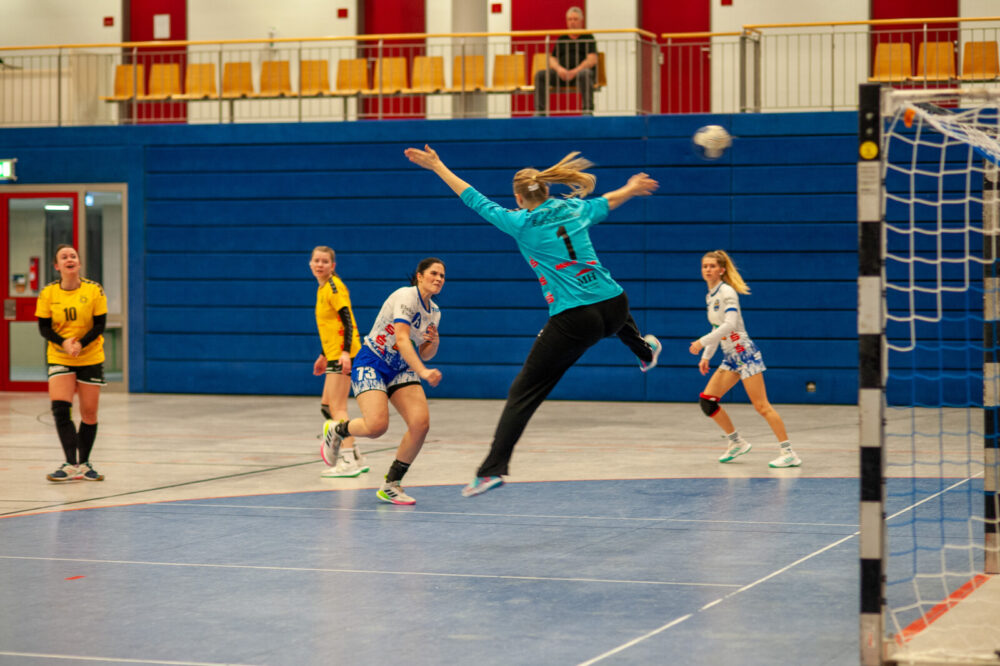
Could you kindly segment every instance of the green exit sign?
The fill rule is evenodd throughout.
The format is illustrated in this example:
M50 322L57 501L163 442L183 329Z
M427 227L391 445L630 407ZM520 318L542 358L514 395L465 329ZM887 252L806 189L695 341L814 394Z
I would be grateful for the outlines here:
M7 158L3 159L0 159L0 181L12 181L16 180L15 165L18 159L14 158Z

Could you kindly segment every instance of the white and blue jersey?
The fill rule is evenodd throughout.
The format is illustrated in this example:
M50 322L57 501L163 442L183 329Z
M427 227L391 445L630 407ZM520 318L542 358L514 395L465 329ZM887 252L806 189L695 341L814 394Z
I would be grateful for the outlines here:
M706 299L708 319L714 330L698 339L704 347L702 358L709 361L721 343L724 359L720 368L740 373L743 379L765 370L761 353L747 333L740 309L738 292L724 281L708 292Z
M514 238L522 255L537 275L551 316L568 309L605 301L622 293L623 289L600 263L589 237L589 227L605 220L609 212L608 200L602 197L585 200L576 198L562 199L550 198L533 210L506 210L470 186L461 193L461 200L487 221Z
M390 369L396 372L401 372L410 368L399 352L399 344L415 344L417 348L423 343L426 330L431 325L438 327L441 316L440 308L429 299L425 302L421 297L417 286L397 288L382 305L369 334L364 339L364 346ZM409 324L409 340L397 341L395 326L399 323Z

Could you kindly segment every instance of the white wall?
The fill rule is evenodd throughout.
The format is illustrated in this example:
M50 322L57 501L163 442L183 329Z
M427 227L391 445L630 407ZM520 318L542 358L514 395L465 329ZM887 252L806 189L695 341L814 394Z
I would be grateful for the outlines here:
M55 44L96 43L120 42L122 33L121 0L0 0L0 46L31 46ZM105 27L102 20L106 16L114 17L114 27Z
M274 28L278 38L292 38L330 36L347 36L357 34L359 8L355 0L198 0L188 0L188 40L212 40L268 38ZM337 18L337 11L340 7L349 10L347 19Z

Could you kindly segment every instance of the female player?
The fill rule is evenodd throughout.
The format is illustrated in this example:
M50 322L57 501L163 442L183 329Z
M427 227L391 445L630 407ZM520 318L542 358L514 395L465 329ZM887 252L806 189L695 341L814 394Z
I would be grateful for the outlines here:
M512 384L489 453L472 482L462 491L465 496L477 495L503 484L514 448L530 418L565 373L591 346L630 325L628 297L599 261L589 237L589 227L606 219L608 212L636 196L650 195L659 185L645 173L634 174L622 188L593 199L582 199L594 189L596 177L584 171L592 164L574 152L543 172L529 167L516 172L512 183L518 211L509 211L492 202L448 169L433 149L426 145L423 150L411 147L404 151L410 161L435 173L479 215L515 239L522 254L537 275L551 316L540 332L522 368ZM549 198L549 183L566 184L572 189L568 199ZM649 360L653 360L653 349L645 344Z
M58 245L53 263L61 278L45 286L37 299L35 315L38 319L40 333L47 340L48 388L56 429L67 461L46 477L49 481L60 482L74 480L103 481L105 477L94 468L90 461L90 455L96 439L98 406L101 386L105 385L103 363L105 359L102 334L106 327L107 301L101 285L80 275L81 261L77 251L71 245ZM74 392L78 395L81 420L78 431L74 425L71 414Z
M426 380L430 386L437 386L443 376L439 370L423 365L437 354L439 343L438 329L441 316L440 309L431 299L440 292L445 281L445 264L439 259L430 256L420 262L409 286L395 290L383 304L372 328L354 362L352 373L352 388L362 416L349 421L343 420L325 431L325 442L335 453L349 436L376 438L385 433L389 424L388 403L392 404L408 426L377 496L381 500L392 504L411 505L416 501L404 492L400 482L419 453L429 429L429 411L421 380Z
M760 351L747 334L740 310L738 294L749 294L750 290L727 253L721 249L703 255L701 268L702 276L708 287L707 304L709 321L714 329L689 345L690 354L702 353L698 368L703 376L708 373L710 360L721 342L724 359L700 395L700 405L704 413L715 421L726 434L729 446L725 454L718 459L725 464L750 451L752 446L740 436L725 410L719 405L719 401L737 382L741 381L755 409L768 423L779 441L780 455L768 464L773 468L798 467L802 462L792 449L781 417L768 401L763 376L765 368Z
M322 349L314 364L313 375L325 375L321 406L321 411L325 417L324 434L338 421L348 418L347 406L352 360L360 349L360 339L347 288L336 273L336 256L334 250L326 246L317 246L311 253L310 268L318 283L315 313ZM354 438L346 439L337 457L326 447L326 436L321 447L321 457L332 469L324 471L321 476L330 478L355 477L368 470L360 451L354 444Z

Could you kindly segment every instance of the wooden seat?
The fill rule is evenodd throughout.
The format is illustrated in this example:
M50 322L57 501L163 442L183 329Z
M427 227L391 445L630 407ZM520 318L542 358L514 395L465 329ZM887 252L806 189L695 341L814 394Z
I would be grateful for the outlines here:
M893 82L906 81L912 77L912 57L910 43L892 43L884 42L876 45L875 58L873 68L873 75L868 80L878 82Z
M444 58L440 56L416 56L413 61L411 87L403 90L403 94L423 94L440 92L445 88L444 79Z
M185 92L173 95L173 99L192 100L218 98L216 67L214 63L206 64L188 64L185 73Z
M371 88L361 90L362 94L371 95L385 95L398 94L407 87L406 72L406 57L389 57L376 60L373 74Z
M302 96L324 96L330 94L329 73L329 64L327 60L303 60L300 64L300 90Z
M531 74L527 84L521 88L524 92L532 92L535 88L534 83L537 72L548 69L548 62L549 54L543 52L539 53L535 53L532 60ZM605 52L597 52L598 58L598 62L594 87L595 91L607 85L606 71L605 66ZM571 91L576 91L576 86L572 84L565 87L559 85L558 92Z
M135 97L137 91L140 97L145 94L145 74L144 65L117 65L115 70L114 93L110 96L102 96L101 99L105 101L126 101Z
M525 56L523 52L507 55L499 54L495 56L493 76L493 85L486 90L489 92L513 92L523 89L527 84L526 79Z
M965 43L963 48L962 67L960 78L964 80L992 80L1000 76L1000 64L998 64L998 46L996 41L971 41Z
M453 93L481 91L485 89L485 59L483 55L467 55L465 56L455 56L453 65L452 78L453 83L452 87L445 89L444 92Z
M165 100L174 95L181 94L180 75L180 67L178 63L158 63L151 66L148 84L148 93L144 95L138 95L139 100Z
M222 97L228 99L244 98L255 95L252 78L252 68L250 62L226 62L223 69Z
M330 92L336 96L350 96L359 94L363 89L368 89L367 74L367 61L363 57L353 59L342 59L338 61L337 68L336 89Z
M257 98L272 97L286 97L296 95L291 87L290 66L289 61L266 61L262 63L260 81L260 93L250 93L249 96Z
M954 43L947 41L942 42L921 42L918 52L918 60L917 69L912 79L916 81L946 81L956 78L956 72L954 56Z

